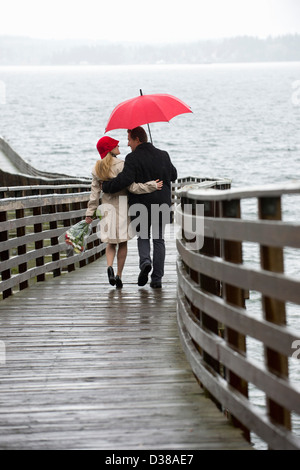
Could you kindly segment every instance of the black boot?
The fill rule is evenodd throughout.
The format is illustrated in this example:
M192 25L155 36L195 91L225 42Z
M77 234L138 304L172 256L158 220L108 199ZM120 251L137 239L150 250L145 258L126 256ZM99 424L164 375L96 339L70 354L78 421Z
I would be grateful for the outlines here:
M107 269L107 271L109 282L112 286L115 286L116 284L116 279L115 277L113 268L110 265Z

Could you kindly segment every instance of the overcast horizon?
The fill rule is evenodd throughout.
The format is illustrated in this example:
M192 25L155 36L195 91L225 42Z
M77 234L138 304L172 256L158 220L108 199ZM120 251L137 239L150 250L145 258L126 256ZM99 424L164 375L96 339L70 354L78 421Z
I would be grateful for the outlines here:
M266 40L270 38L274 38L274 39L287 36L300 36L300 32L295 33L275 34L268 35L265 37L260 37L256 35L244 34L229 36L210 38L201 38L187 41L179 40L171 42L169 41L153 42L145 40L144 41L130 40L126 40L102 39L80 38L76 37L64 38L53 38L37 37L29 35L1 34L0 32L0 38L23 39L35 40L39 41L60 42L76 42L78 43L103 44L107 43L112 44L120 44L145 45L158 46L162 45L183 44L191 44L199 42L208 42L221 41L229 39L236 39L246 37L256 39Z
M173 0L152 0L151 4L137 0L114 0L113 4L99 4L99 0L85 0L84 5L80 1L62 0L45 0L41 2L37 0L11 0L1 7L2 24L0 35L5 36L14 36L41 39L118 42L150 44L188 42L194 42L204 40L223 39L241 36L251 36L261 38L300 33L300 0L294 0L218 0L186 0L183 6L174 4Z

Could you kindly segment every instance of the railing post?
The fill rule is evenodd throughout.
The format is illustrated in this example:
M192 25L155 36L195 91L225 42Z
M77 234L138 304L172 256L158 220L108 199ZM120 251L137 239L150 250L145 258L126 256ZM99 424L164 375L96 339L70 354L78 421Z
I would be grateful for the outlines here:
M43 230L43 224L41 223L36 223L38 224L34 224L34 233L41 233ZM41 216L42 214L42 208L40 207L34 207L33 210L33 215L36 216ZM43 248L44 244L43 240L37 240L39 241L35 241L35 250L38 250ZM44 265L44 256L43 256L36 258L36 267L39 267ZM41 282L45 281L45 274L43 273L39 275L37 275L37 282Z
M17 228L17 237L21 237L25 236L26 232L26 230L24 226ZM18 246L17 250L18 256L26 254L26 244L24 245ZM27 270L27 264L26 262L21 264L18 267L19 273L25 273ZM25 215L24 209L18 209L20 210L16 210L16 219L24 218L24 213ZM28 282L27 280L25 281L20 283L19 287L21 291L22 290L28 287Z
M261 246L260 250L261 256L261 267L265 270L280 273L284 273L284 265L283 252L282 248L276 247ZM280 325L286 325L286 316L285 303L281 301L271 298L263 297L262 301L265 320ZM289 373L288 368L288 358L285 356L269 348L265 348L265 360L267 368L274 374L280 377L288 378ZM263 220L281 220L281 197L274 197L270 198L266 197L259 199L259 218ZM269 398L267 398L268 411L272 420L284 426L291 430L291 421L290 412Z
M5 250L1 252L0 253L0 261L7 261L9 258L9 250ZM10 269L6 269L8 270L5 270L1 273L2 281L8 280L11 276ZM8 231L4 231L0 232L0 242L3 242L8 240ZM5 211L0 211L0 222L4 222L7 221L7 212ZM6 290L2 293L3 299L4 299L12 295L12 289L10 288Z
M77 202L72 204L72 210L77 210L79 211L82 207L82 206L80 202ZM80 268L86 266L86 260L83 260L79 261L79 266ZM76 218L75 221L76 224L78 222L83 219L80 218ZM77 188L77 192L79 193L80 192L80 188ZM85 206L86 208L86 203Z
M71 204L63 204L62 207L62 211L65 213L67 213L71 211ZM71 225L71 220L69 219L64 219L63 223L64 227L69 228ZM68 264L67 269L68 273L69 272L75 271L75 264ZM73 254L73 250L70 248L71 249L67 252L67 256L71 256ZM73 189L69 189L68 188L67 193L71 193Z
M220 283L218 280L214 279L200 273L199 277L199 281L200 287L208 292L218 296L220 296ZM220 256L220 244L218 239L205 237L203 246L199 253L209 256ZM202 327L211 331L215 334L219 336L219 322L210 316L202 312ZM211 201L205 201L204 204L204 217L218 217L218 206L215 202ZM205 352L204 352L203 356L206 362L212 366L217 373L220 373L220 363Z
M229 240L223 240L223 259L232 263L239 264L243 264L242 245L243 243ZM225 283L223 289L223 295L228 303L245 309L245 295L244 290ZM245 356L246 352L246 337L231 328L227 327L225 329L225 338L229 346ZM240 200L233 200L231 201L226 201L222 202L223 218L241 218ZM233 371L227 370L227 381L244 396L248 397L248 383L232 372ZM250 440L250 431L242 425L233 415L232 417L234 424L242 429L247 440Z
M57 229L58 225L57 221L50 221L49 226L50 230ZM51 238L51 246L54 246L59 245L58 237L56 236ZM60 259L60 254L61 253L57 252L52 254L52 261L59 261ZM53 214L57 214L57 210L56 205L52 205L50 206L49 207L49 213ZM56 277L61 275L61 270L62 269L58 268L53 270L53 277Z

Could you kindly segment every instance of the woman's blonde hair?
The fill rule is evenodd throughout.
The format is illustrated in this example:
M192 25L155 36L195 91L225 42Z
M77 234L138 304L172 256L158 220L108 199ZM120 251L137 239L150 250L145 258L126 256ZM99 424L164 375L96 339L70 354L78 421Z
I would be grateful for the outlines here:
M110 152L105 156L105 158L101 160L98 160L95 166L95 172L99 179L103 181L108 180L114 176L111 173L111 168L113 163L113 159L116 157Z

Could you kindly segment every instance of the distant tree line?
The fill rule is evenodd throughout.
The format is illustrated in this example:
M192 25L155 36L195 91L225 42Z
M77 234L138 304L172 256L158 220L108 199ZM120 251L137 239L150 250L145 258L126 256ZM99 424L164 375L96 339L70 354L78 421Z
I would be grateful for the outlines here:
M300 35L286 35L277 37L269 37L265 39L246 36L230 38L219 40L202 40L197 42L172 44L147 44L98 42L74 40L49 40L35 39L26 37L0 36L0 65L75 65L82 64L99 65L154 64L160 63L175 64L227 63L232 62L257 62L280 61L300 61Z

